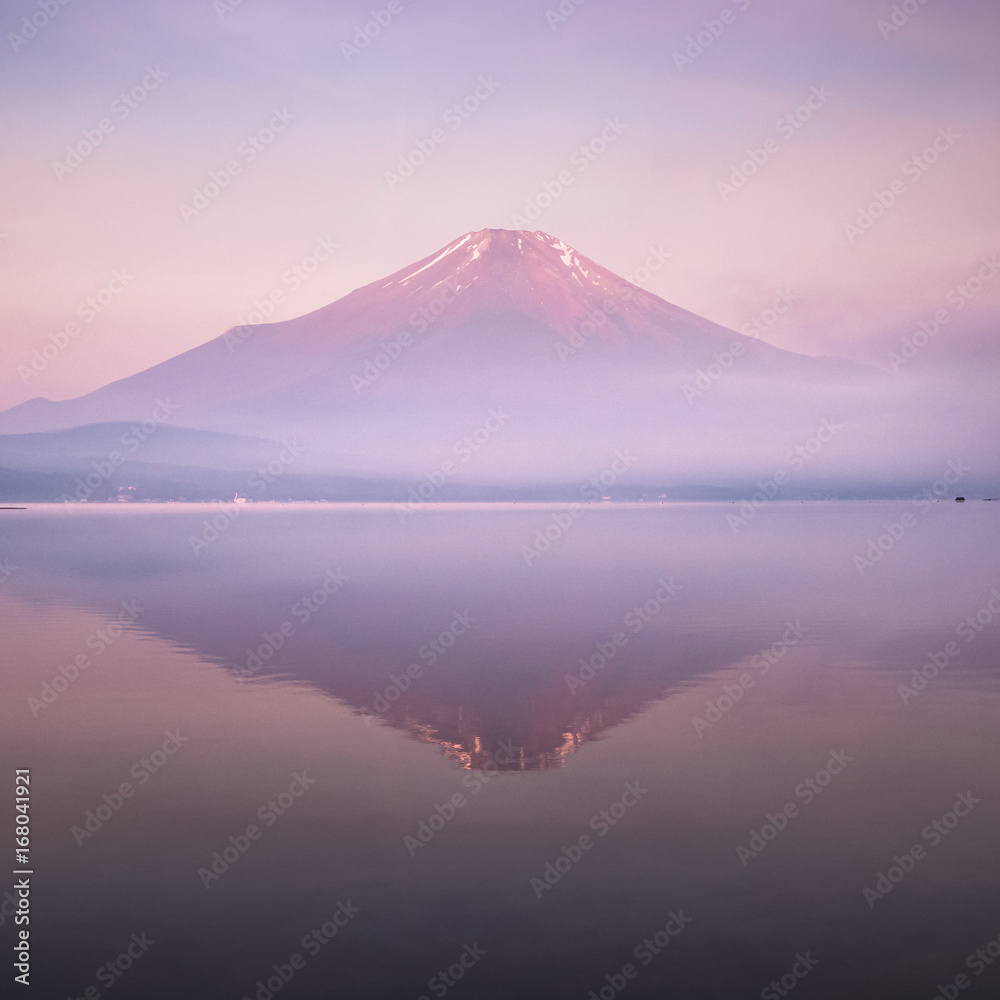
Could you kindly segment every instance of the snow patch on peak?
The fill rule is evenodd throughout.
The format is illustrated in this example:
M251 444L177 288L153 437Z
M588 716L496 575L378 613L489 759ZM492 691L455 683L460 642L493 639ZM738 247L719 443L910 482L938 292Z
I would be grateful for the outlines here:
M536 237L543 241L553 245L566 245L557 240L556 238L545 232L540 230L535 230L531 235Z
M556 250L565 265L569 268L588 276L586 270L582 267L579 253L573 248L561 240L555 238L542 233L538 233L552 248Z
M465 252L472 251L476 257L481 256L485 251L489 250L493 242L496 231L488 229L485 229L468 234L471 241L465 248Z
M462 242L470 237L466 236L457 244L448 246L439 254L428 263L412 272L404 278L400 279L400 284L405 284L417 275L426 270L449 254L458 249Z

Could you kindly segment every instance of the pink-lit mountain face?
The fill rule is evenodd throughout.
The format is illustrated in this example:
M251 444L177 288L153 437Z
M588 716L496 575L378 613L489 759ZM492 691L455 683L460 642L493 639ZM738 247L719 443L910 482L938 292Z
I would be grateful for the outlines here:
M454 480L501 482L584 480L603 469L623 447L636 456L631 472L676 482L708 482L773 472L787 453L831 418L847 429L810 470L831 463L859 477L885 467L886 435L897 438L894 462L913 424L884 415L885 399L874 403L878 373L847 361L794 354L739 334L692 314L625 280L546 233L492 229L466 234L421 260L307 315L286 321L234 328L204 345L75 400L60 402L36 399L0 414L0 435L55 431L102 423L147 419L164 400L171 405L166 424L191 430L277 441L295 437L297 470L368 476L420 477L459 457ZM217 465L217 461L179 449L177 463ZM471 434L478 444L471 454L456 454L457 443Z
M138 419L165 393L183 410L177 424L237 431L226 408L243 413L236 423L251 420L258 404L290 395L289 404L341 408L383 380L401 383L427 368L414 358L446 365L438 374L441 380L472 379L497 365L527 380L542 374L554 388L574 381L586 364L565 367L569 361L597 356L616 367L656 365L677 373L692 374L737 341L745 348L742 370L794 371L801 378L845 370L843 363L801 357L738 334L677 307L606 270L553 237L540 232L485 230L466 234L434 254L314 312L289 321L234 328L213 341L79 399L57 404L37 398L0 416L0 432L52 430L102 420Z

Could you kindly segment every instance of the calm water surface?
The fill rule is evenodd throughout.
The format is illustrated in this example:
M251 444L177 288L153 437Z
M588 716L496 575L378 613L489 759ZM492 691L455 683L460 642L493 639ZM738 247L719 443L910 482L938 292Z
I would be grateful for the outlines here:
M935 504L922 510L904 502L771 504L734 533L727 504L587 507L575 520L553 506L435 507L402 518L392 507L274 506L37 507L1 514L0 556L9 566L0 593L5 636L3 752L9 789L13 767L32 769L32 988L21 996L132 998L589 998L727 998L772 996L930 999L964 972L963 998L1000 996L1000 961L974 955L1000 939L998 747L1000 611L1000 503ZM885 534L908 511L915 520L897 541ZM885 551L868 565L858 560L881 535ZM13 941L8 905L3 908L4 943Z

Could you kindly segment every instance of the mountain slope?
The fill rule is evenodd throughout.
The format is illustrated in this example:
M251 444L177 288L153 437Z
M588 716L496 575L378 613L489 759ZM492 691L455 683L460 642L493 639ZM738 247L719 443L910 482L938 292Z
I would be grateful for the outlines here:
M436 253L312 313L288 321L233 329L201 346L75 400L57 403L37 398L0 414L0 434L52 430L84 424L142 419L163 399L178 409L171 421L181 426L218 430L248 430L225 411L248 413L262 400L290 406L350 404L380 376L387 354L409 355L414 347L435 358L436 368L446 353L457 377L473 377L484 364L499 365L528 378L539 373L558 382L573 379L573 372L559 370L582 351L623 367L641 366L691 374L737 342L745 349L741 370L808 379L829 379L858 373L859 367L843 361L798 356L736 333L675 306L613 274L554 238L543 233L488 230L465 234ZM252 433L267 433L267 423L257 422Z
M843 430L809 461L809 474L821 480L845 474L872 482L934 466L939 458L926 447L921 415L905 396L902 382L850 361L794 354L719 326L628 282L546 233L490 229L465 234L429 256L307 315L281 322L232 329L205 344L77 399L60 402L36 399L0 414L0 465L6 464L4 435L59 431L87 425L149 420L159 409L174 428L274 441L293 437L302 444L295 472L378 478L502 484L586 482L604 470L624 448L635 457L617 478L674 485L712 482L723 486L774 473L789 454L831 419ZM218 447L192 439L190 452L172 451L173 463L233 468L218 458Z

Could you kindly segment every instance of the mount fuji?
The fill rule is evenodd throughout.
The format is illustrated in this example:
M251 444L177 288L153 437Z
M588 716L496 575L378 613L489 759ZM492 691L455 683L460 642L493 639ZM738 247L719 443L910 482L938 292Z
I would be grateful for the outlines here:
M587 483L626 453L632 458L613 478L644 493L710 484L731 490L775 471L825 424L841 429L821 454L811 454L802 482L882 482L912 448L913 422L897 420L886 400L887 375L851 361L792 353L703 319L614 274L564 243L542 232L488 229L467 233L424 259L296 319L232 328L214 340L76 399L56 402L38 397L0 413L0 466L4 475L43 477L114 465L111 488L158 473L160 485L197 474L185 495L246 492L247 473L265 473L263 495L287 495L309 479L308 495L347 495L319 483L326 476L352 487L373 499L397 494L400 486L427 478L467 485L480 498L491 490ZM205 484L225 471L217 489Z

